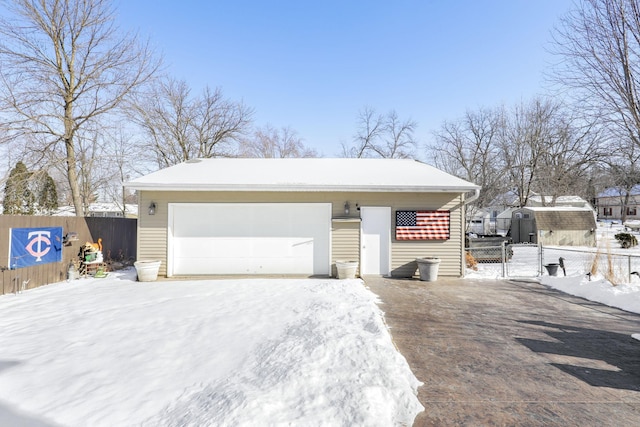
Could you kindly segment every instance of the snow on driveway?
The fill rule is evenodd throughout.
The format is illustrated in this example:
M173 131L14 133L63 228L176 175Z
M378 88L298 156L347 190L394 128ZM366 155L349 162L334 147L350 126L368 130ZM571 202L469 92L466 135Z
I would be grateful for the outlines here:
M395 349L376 303L377 297L365 288L360 280L307 279L266 279L135 282L135 270L127 270L102 279L84 279L50 285L19 294L0 296L0 424L8 420L28 426L58 425L62 426L111 425L186 426L268 424L325 425L410 425L422 408L416 397L419 382L411 372L405 359Z

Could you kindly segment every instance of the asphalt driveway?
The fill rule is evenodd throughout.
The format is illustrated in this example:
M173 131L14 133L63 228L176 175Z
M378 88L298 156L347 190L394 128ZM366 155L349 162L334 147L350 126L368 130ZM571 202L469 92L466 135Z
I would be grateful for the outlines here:
M640 342L632 338L631 334L640 332L640 316L567 295L535 283L510 281L445 279L432 282L366 277L366 285L382 299L381 306L397 347L406 358L417 378L425 384L419 390L419 399L426 409L415 420L414 426L468 425L473 426L573 426L615 426L640 424Z

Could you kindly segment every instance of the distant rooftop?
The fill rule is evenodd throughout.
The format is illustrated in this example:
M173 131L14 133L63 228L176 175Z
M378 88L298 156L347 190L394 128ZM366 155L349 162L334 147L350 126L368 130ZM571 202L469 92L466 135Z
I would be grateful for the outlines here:
M612 187L606 189L597 195L599 198L604 197L617 197L626 195L626 191L619 187ZM640 184L632 187L633 188L629 191L629 195L640 195Z
M116 203L102 202L97 202L89 205L88 210L88 216L117 216L112 214L122 212L122 208ZM73 206L62 206L52 213L53 216L75 216L75 211ZM138 214L138 208L137 204L125 204L126 215L129 216L136 217Z

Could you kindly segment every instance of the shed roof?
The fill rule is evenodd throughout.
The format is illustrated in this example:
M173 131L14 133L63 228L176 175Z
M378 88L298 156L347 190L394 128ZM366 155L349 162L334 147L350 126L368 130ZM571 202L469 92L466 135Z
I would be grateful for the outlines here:
M431 166L414 160L402 159L353 159L341 158L267 159L245 158L210 158L192 160L154 172L126 183L126 187L138 190L173 191L349 191L464 192L479 190L479 186L456 177Z
M517 210L519 211L524 210L532 211L536 222L536 228L539 230L596 230L596 223L593 209L585 208L557 207L528 207Z

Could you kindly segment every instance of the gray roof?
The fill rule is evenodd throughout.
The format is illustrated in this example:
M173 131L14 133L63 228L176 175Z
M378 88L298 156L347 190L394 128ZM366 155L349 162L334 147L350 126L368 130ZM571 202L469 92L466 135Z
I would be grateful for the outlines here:
M625 189L618 187L612 187L604 190L598 194L597 198L614 197L619 197L624 196L628 193ZM629 195L640 195L640 185L635 185L628 191Z
M562 209L554 208L524 208L521 210L527 210L532 211L536 222L536 228L539 230L585 230L596 229L596 223L593 210L589 209L576 209L566 208Z

